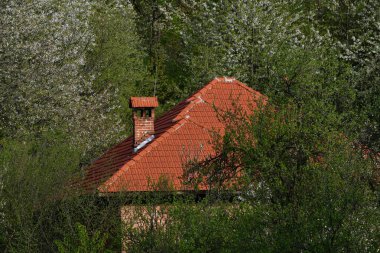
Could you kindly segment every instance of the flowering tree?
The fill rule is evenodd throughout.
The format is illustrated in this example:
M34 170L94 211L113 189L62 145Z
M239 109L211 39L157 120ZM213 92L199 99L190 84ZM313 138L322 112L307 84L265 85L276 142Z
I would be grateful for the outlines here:
M70 141L74 144L83 145L84 150L89 150L94 145L107 140L120 128L118 124L110 124L109 116L113 109L111 105L113 95L106 90L97 93L92 87L93 73L83 71L86 61L87 52L94 46L95 39L89 21L92 11L93 3L85 0L77 1L57 1L53 0L45 1L29 1L31 2L7 1L2 3L1 14L1 43L0 48L1 58L0 77L1 83L0 100L2 107L0 119L2 135L13 137L49 130L61 130L71 133Z

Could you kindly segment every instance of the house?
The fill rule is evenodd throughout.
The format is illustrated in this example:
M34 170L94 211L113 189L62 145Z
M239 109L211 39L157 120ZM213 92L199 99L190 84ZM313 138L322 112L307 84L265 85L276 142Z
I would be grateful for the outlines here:
M130 103L133 113L134 131L132 135L107 151L86 170L85 176L81 186L88 191L97 191L101 194L109 194L119 192L148 192L154 190L151 186L152 182L158 182L163 175L171 184L174 191L191 191L192 189L182 183L182 177L186 160L195 158L200 159L212 155L214 151L212 143L212 132L223 132L224 124L219 120L217 111L226 111L232 108L234 102L238 102L240 107L251 114L259 102L267 98L234 78L220 77L213 80L187 99L178 104L159 118L155 120L155 110L158 106L157 97L132 97Z
M157 97L132 97L129 102L133 112L134 131L132 135L107 151L91 165L86 169L84 178L80 186L87 191L97 191L100 196L112 196L116 193L150 193L158 189L153 186L163 178L170 184L169 195L181 192L194 192L190 186L182 183L185 165L188 160L195 159L201 160L215 153L212 141L212 135L216 132L223 134L225 126L217 114L232 110L235 103L239 103L239 109L245 110L249 114L253 113L258 104L266 101L266 97L233 78L221 77L213 80L191 96L178 104L159 118L155 120L155 109L159 106ZM165 224L167 217L167 211L163 202L156 205L137 205L137 203L126 201L130 204L124 204L120 207L118 215L122 223L131 228L135 229L158 226ZM128 247L128 238L124 238L122 243L123 253ZM197 194L203 194L208 189L204 187Z

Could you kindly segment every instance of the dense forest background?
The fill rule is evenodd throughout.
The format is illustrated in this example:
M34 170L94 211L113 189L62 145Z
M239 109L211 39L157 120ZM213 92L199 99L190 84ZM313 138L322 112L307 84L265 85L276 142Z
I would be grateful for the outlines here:
M286 1L226 0L106 0L34 0L28 1L2 0L0 7L0 251L11 252L102 252L120 249L121 234L115 213L123 200L119 198L100 200L94 196L80 197L67 189L68 181L81 175L86 166L108 148L131 133L131 112L127 104L130 96L159 96L161 114L217 76L233 76L267 96L271 107L254 119L244 120L235 113L226 135L215 142L220 155L215 163L192 164L188 170L212 176L215 192L198 206L184 204L187 200L178 200L171 210L173 219L169 229L154 227L140 231L127 230L133 252L153 252L248 252L379 252L380 230L379 170L375 154L380 151L380 2L375 0L290 0ZM220 203L220 188L227 179L218 169L222 165L235 172L231 154L243 161L243 171L248 183L246 193L235 206L226 213L226 206ZM254 136L258 144L254 147L247 142L247 136ZM252 178L259 182L253 187Z

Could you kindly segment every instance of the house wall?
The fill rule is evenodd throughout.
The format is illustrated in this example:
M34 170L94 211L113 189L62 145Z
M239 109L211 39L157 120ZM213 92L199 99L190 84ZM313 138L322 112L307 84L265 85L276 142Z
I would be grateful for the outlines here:
M123 234L124 236L122 243L122 253L127 253L128 244L132 241L128 238L128 232L132 230L145 230L150 228L155 229L160 226L164 226L168 219L168 206L162 205L125 205L120 208L120 214Z

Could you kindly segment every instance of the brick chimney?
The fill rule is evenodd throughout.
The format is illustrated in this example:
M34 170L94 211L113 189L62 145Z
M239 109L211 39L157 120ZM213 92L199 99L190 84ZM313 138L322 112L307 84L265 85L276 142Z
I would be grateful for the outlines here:
M158 106L158 102L157 97L131 97L130 102L130 107L133 111L134 135L134 151L137 152L141 148L147 143L153 140L155 131L154 128L154 122L155 114L154 109Z

